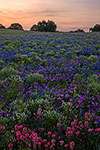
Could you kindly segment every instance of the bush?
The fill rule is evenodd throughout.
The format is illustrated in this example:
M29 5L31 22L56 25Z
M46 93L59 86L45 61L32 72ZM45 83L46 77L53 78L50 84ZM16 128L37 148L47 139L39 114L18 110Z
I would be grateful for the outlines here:
M13 125L13 127L9 130L7 129L5 125L1 125L0 128L0 148L2 149L6 148L7 149L15 149L24 150L29 149L27 150L36 149L45 149L45 147L49 149L53 148L54 150L55 148L58 150L66 150L64 149L71 150L78 150L79 148L82 150L86 149L87 150L99 150L100 147L99 140L100 129L98 125L95 125L99 123L95 120L91 121L92 118L93 120L93 116L87 112L86 111L84 118L81 118L81 120L75 119L71 122L69 126L65 125L64 127L60 122L57 122L55 127L57 131L58 132L53 132L49 129L48 131L45 127L43 128L39 128L39 131L37 132L36 128L34 129L27 128L27 126L25 126L18 124ZM53 111L52 113L50 112L49 111L48 115L49 117L51 113L52 115L48 118L52 118L52 121L56 121L57 114ZM54 117L54 118L52 117L53 115ZM93 125L94 127L91 126Z
M97 23L94 27L89 29L90 31L95 32L100 32L100 25L98 24Z
M54 56L56 54L52 51L48 52L46 52L45 54L46 58L48 56Z
M5 25L4 27L1 23L0 25L0 29L5 29Z
M98 57L94 55L90 55L88 58L89 61L94 62L98 61Z
M45 82L45 79L43 75L42 74L32 73L34 74L30 73L25 79L26 82L30 83L37 82L41 83Z
M22 89L23 81L20 77L19 75L10 75L10 77L8 77L3 81L1 83L1 87L4 87L3 95L4 97L3 102L4 106L6 103L4 102L8 102L9 104L10 99L17 99L15 98L19 96L18 94L20 93L21 96L22 92Z
M36 24L31 27L30 31L34 31L47 32L55 32L57 27L55 23L52 21L48 20L47 23L44 19L43 21L39 21L37 25Z
M67 57L69 58L72 58L73 56L73 52L69 52L71 51L68 52L63 55Z
M4 68L0 70L0 77L2 80L7 78L11 76L12 75L18 75L20 73L18 71L13 68L8 66L9 67L4 67Z
M31 51L30 56L34 58L35 56L36 58L37 54L36 52L32 52Z
M93 76L88 77L88 79L87 79L89 83L88 82L87 88L88 92L91 92L96 94L100 94L100 76L98 76L95 74L91 75Z
M26 121L28 116L29 118L30 113L27 108L27 106L23 101L18 99L19 100L15 100L13 104L11 104L11 110L10 108L9 113L13 114L12 113L14 110L15 112L15 116L14 114L12 118L12 114L11 117L8 119L11 119L13 123L14 122L15 122L16 119L16 123L20 124L21 123L25 121L25 119Z
M10 29L20 30L23 30L22 24L21 26L19 23L14 23L10 25L11 26L7 28Z

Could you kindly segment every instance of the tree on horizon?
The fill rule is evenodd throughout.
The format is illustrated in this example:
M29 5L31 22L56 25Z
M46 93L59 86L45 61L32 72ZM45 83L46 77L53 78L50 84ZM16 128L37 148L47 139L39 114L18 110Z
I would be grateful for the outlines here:
M21 24L17 23L13 23L9 26L11 27L8 27L8 29L12 29L19 30L23 30L23 28Z
M86 32L82 29L78 29L74 31L70 31L70 33L82 33Z
M44 20L40 21L36 24L38 25L34 24L30 29L30 31L34 31L47 32L55 32L57 27L57 26L54 21L52 21L48 20L47 22Z
M100 32L100 24L96 24L94 27L89 29L89 31L96 32Z
M0 29L5 29L5 25L4 27L1 23L0 25Z

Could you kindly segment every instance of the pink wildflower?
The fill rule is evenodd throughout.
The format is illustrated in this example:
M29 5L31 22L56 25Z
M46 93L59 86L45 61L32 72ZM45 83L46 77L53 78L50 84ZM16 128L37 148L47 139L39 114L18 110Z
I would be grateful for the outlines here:
M78 137L80 133L79 129L76 133L76 134Z
M57 127L61 127L61 123L59 121L57 124Z
M68 147L68 144L65 144L64 147Z
M29 136L28 132L27 134L26 132L25 137L28 138Z
M84 125L87 127L88 127L88 121L85 121Z
M2 131L6 131L6 129L4 125L2 125L0 129Z
M79 124L82 124L82 121L79 121Z
M27 131L27 127L23 127L23 132L26 132Z
M41 142L46 143L48 141L45 139Z
M88 131L88 132L92 132L93 130L93 128L89 128Z
M62 139L60 142L60 145L63 145L64 143L64 141Z
M20 138L19 137L21 136L21 132L20 131L16 131L16 137Z
M52 138L55 138L57 136L54 134L52 134Z
M52 144L56 142L55 138L54 140L53 138L51 141Z
M45 144L45 150L48 150L48 144Z
M72 142L71 140L70 145L74 147L75 146L75 142L73 140Z
M41 142L38 142L38 146L40 150L41 147Z
M13 144L11 143L9 143L8 146L8 148L13 148Z
M50 138L51 133L52 135L51 131L47 131L49 132L47 133L49 138Z

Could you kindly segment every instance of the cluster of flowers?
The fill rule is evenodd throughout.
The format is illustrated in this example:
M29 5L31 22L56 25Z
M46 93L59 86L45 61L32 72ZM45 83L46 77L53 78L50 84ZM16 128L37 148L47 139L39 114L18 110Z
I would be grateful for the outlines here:
M75 120L71 122L71 126L67 127L65 134L65 135L67 139L67 141L71 141L70 144L70 149L73 150L75 147L75 143L80 143L85 142L83 141L87 139L87 143L89 139L90 140L92 136L94 138L94 142L99 136L100 139L100 128L99 124L97 120L93 122L95 127L93 129L93 125L91 128L91 123L92 115L90 115L87 111L84 115L85 118L84 119L86 120L82 121L78 121L77 119L73 119ZM57 122L57 127L60 128L61 128L62 124L59 122L58 124Z
M65 136L63 135L61 131L62 125L60 122L57 123L58 135L55 133L50 132L52 131L47 131L49 132L45 133L46 137L47 138L44 138L44 134L41 136L39 136L39 132L38 134L35 130L31 130L24 126L24 127L21 125L15 125L10 132L10 141L13 141L9 143L8 144L8 148L12 149L15 148L15 145L24 145L25 147L29 147L34 149L35 150L38 148L40 150L43 148L46 150L51 149L49 150L62 149L68 149L73 150L78 146L78 142L82 144L87 137L87 141L90 140L91 136L93 137L94 135L94 142L95 140L95 136L96 138L100 137L100 128L97 121L94 121L95 128L89 126L91 126L91 119L92 117L87 111L84 116L85 116L85 120L83 121L78 121L77 119L73 119L75 120L71 122L71 126L67 127L66 131L65 132ZM0 128L0 133L2 133L2 136L5 136L7 131L4 125L3 124ZM45 132L44 130L44 128L42 128L43 132Z
M9 143L8 146L9 149L14 149L15 144L21 145L22 144L23 146L23 143L26 148L27 146L34 149L35 150L38 148L40 150L42 149L40 148L45 148L43 149L48 150L48 147L51 150L51 149L55 149L56 141L57 143L56 136L54 133L53 135L51 131L48 131L47 136L48 136L46 140L46 138L44 139L37 135L39 134L37 133L33 130L27 129L27 127L24 127L21 125L18 126L17 123L12 130L9 132L11 133L10 137L10 141L13 141ZM6 129L4 125L3 124L0 128L0 132L4 133L5 136L6 130ZM64 141L59 139L61 138L59 137L58 137L60 146L62 146L64 143ZM69 145L67 144L65 144L64 147L66 147ZM73 141L70 144L71 145Z
M77 149L81 147L82 143L89 142L93 140L95 144L95 139L99 137L100 133L100 117L99 112L100 86L99 82L100 76L100 34L71 34L69 37L69 34L38 34L34 34L29 33L27 37L24 33L18 34L0 34L0 102L0 123L6 126L0 126L0 149L5 149L6 138L9 143L8 143L7 147L13 149L18 145L22 145L30 147L30 149L55 149L59 150L68 149ZM89 112L94 115L93 119L89 113L85 113L85 121L84 118L84 112ZM12 126L19 123L20 126L16 125L11 131ZM47 97L48 102L44 103ZM10 135L8 139L7 132ZM24 123L24 126L20 125ZM1 148L3 144L5 146ZM41 127L41 130L38 128ZM29 137L32 135L32 138ZM48 129L50 130L48 133ZM86 148L80 149L82 150Z

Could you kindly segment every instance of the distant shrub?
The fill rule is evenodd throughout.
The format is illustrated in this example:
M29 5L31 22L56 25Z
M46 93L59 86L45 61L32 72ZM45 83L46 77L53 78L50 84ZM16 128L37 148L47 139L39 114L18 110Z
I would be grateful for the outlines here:
M48 52L47 53L46 51L45 56L52 56L56 54L52 51Z
M55 57L59 57L60 56L60 52L56 52ZM64 55L65 55L65 54L64 53Z
M11 26L7 28L10 29L20 30L23 30L22 24L21 26L19 23L14 23L10 25Z
M98 57L94 55L90 55L88 58L89 61L94 62L98 61Z
M60 51L60 54L64 54L66 51L63 47Z
M15 75L19 74L19 72L13 68L11 67L4 67L4 68L0 70L0 78L3 79L4 79L11 76L11 75Z
M81 83L85 82L85 79L83 74L77 73L76 73L74 77L75 82L80 82Z
M33 57L37 56L37 53L35 52L30 52L30 56Z
M4 27L1 23L0 25L0 29L5 29L5 25Z
M61 116L60 113L59 113L55 110L45 110L44 113L46 115L43 115L46 128L51 129L54 127L58 120L60 120ZM47 121L48 123L49 124L46 123Z
M16 97L20 96L18 94L19 92L21 96L22 91L23 81L19 75L9 75L11 76L7 78L3 81L2 82L2 86L1 84L2 88L5 84L3 95L4 95L4 99L3 103L5 106L5 102L9 101L8 102L11 100L9 99L16 99Z
M47 64L47 60L46 59L42 59L41 61L41 65L44 66Z
M81 55L80 58L82 60L86 60L88 58L84 55Z
M26 119L27 121L27 117L31 114L30 113L28 110L27 108L26 110L27 106L28 105L24 105L23 101L18 99L19 100L15 100L13 104L11 104L11 110L10 109L9 114L11 112L11 114L14 110L15 112L15 114L12 118L12 122L15 121L15 118L16 120L20 125L20 123L25 121Z
M100 44L96 44L96 50L100 49Z
M78 56L76 55L74 55L73 58L74 61L78 61Z
M96 24L94 27L89 29L89 31L96 32L100 32L100 24Z
M21 59L24 60L28 60L28 56L26 55L21 55Z
M55 22L48 20L47 22L44 20L40 21L39 21L37 25L35 24L31 27L30 31L34 31L47 32L55 32L57 27L55 23Z
M100 48L97 52L96 50L96 54L99 55L100 55Z
M80 51L78 50L76 50L75 53L78 57L80 53Z
M82 33L86 32L82 29L78 29L74 31L70 31L70 33Z
M18 83L19 84L23 83L23 81L19 75L13 75L13 74L5 80L5 82L9 82L9 81L14 84L14 83Z
M66 57L71 58L73 56L73 52L69 52L71 51L68 52L64 54Z
M34 59L35 61L40 62L43 60L38 56L35 56Z
M87 86L88 92L90 92L100 94L100 76L99 76L95 74L91 75L93 76L88 77L88 82L89 82Z
M0 63L0 69L4 68L3 67L4 62L1 58Z
M25 79L26 82L30 83L37 82L41 83L45 82L45 79L43 75L41 74L33 73L35 74L30 73Z

